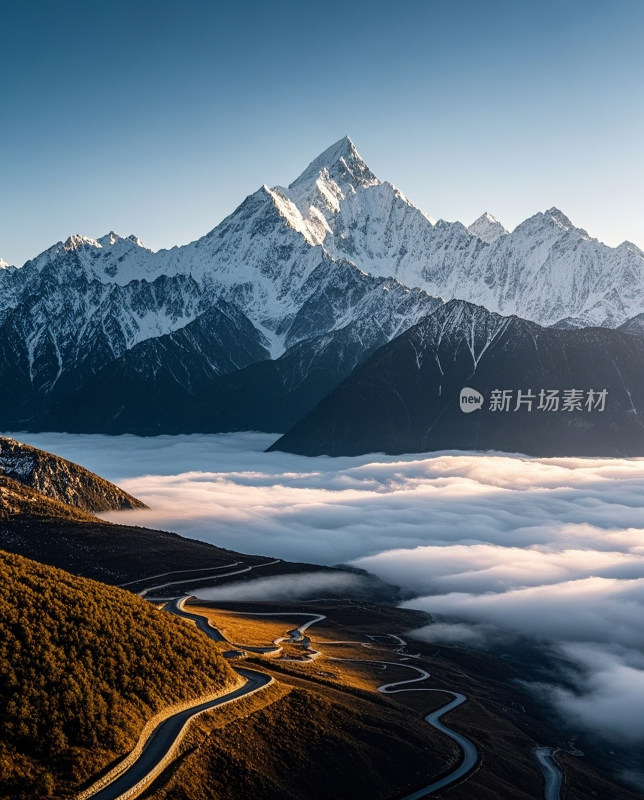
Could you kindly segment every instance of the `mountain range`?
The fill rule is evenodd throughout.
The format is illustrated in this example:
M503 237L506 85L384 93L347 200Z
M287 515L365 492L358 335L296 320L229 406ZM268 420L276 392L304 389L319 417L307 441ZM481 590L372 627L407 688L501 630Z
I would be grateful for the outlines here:
M596 328L566 330L546 328L515 316L504 317L463 301L451 301L376 352L270 448L303 454L355 455L370 452L398 453L443 450L491 450L527 453L538 456L636 456L644 454L644 421L638 401L644 399L644 347L638 338L615 330ZM463 413L462 395L472 404L469 412Z
M251 429L285 432L313 412L321 401L380 351L435 315L452 299L507 319L516 317L533 323L541 330L560 329L559 342L575 341L575 330L593 327L607 330L576 358L593 360L592 348L601 340L603 352L640 347L644 301L644 253L628 241L613 249L592 238L556 208L535 214L511 232L487 212L469 226L431 219L390 183L378 180L346 136L315 159L289 187L261 187L207 235L185 246L152 252L135 236L122 237L112 232L96 240L75 234L20 267L0 267L0 426L6 429L57 430L144 434ZM578 384L574 369L567 385ZM556 372L542 379L561 380Z

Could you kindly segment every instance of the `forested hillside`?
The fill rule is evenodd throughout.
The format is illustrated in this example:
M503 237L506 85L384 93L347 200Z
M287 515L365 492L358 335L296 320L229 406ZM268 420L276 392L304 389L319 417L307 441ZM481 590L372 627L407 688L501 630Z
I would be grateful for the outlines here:
M173 703L222 689L236 678L218 654L214 644L185 623L158 610L137 596L0 550L0 798L61 797L134 745L145 722L157 711Z

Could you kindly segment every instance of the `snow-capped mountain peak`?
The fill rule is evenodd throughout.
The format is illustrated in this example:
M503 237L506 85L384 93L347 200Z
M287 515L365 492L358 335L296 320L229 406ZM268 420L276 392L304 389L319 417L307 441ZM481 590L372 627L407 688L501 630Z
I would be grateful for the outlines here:
M0 270L0 317L25 302L34 302L33 327L21 339L43 340L48 324L64 327L66 340L55 340L61 355L78 331L106 332L106 351L119 353L148 337L169 333L186 325L221 299L236 306L268 340L274 357L282 351L292 319L318 290L312 275L319 283L327 272L332 282L346 269L340 262L377 278L395 278L399 283L447 300L454 298L475 302L501 314L515 314L548 325L572 318L579 324L617 325L644 311L644 253L630 243L612 249L594 240L554 206L531 217L510 233L487 211L468 228L459 222L433 221L392 184L378 180L346 136L319 155L288 188L262 186L209 233L188 245L152 253L134 234L124 238L112 231L96 240L78 234L60 242L15 271ZM40 319L40 298L49 292L49 309L69 300L73 324L52 312L52 320ZM32 344L28 364L36 361L36 344ZM58 363L57 347L51 345L53 362Z
M544 216L552 220L563 229L569 230L575 227L569 218L559 209L555 207L553 207L544 212Z
M103 236L98 238L97 241L102 247L109 247L114 245L123 239L118 234L113 231L111 231Z
M626 251L631 252L644 257L644 252L639 247L629 240L625 240L619 245L615 249L618 251Z
M9 267L10 265L5 261L1 258L0 259L0 269L4 269Z
M136 386L155 385L157 373L193 392L196 377L219 375L230 343L239 357L226 357L226 370L284 354L274 378L281 385L308 375L311 359L325 358L326 371L339 381L366 355L409 328L446 300L451 300L433 319L432 330L444 342L448 328L458 330L476 365L502 322L469 302L506 316L513 314L547 325L618 325L644 312L644 253L628 241L613 249L588 236L556 207L537 213L510 233L487 211L468 228L459 222L433 221L391 183L377 179L347 136L321 153L288 188L262 186L205 236L187 245L153 253L135 236L122 237L113 230L96 240L75 234L18 268L0 270L0 386L10 387L3 400L15 425L22 424L25 407L35 416L77 385L84 385L117 361ZM295 373L281 372L285 362L299 364Z
M116 247L120 251L133 251L137 248L148 250L143 243L134 233L124 237L113 231L97 239L96 241L101 248L108 249Z
M500 237L508 234L508 231L496 217L486 211L476 220L469 226L468 230L476 236L487 243L491 243L495 241Z
M328 180L334 181L342 190L347 186L358 187L377 185L381 182L371 171L359 154L350 137L346 136L332 145L316 158L309 165L294 182L289 185L289 189L294 189L315 183L325 173L324 177Z
M88 245L95 248L101 246L98 241L80 234L73 234L63 243L63 248L68 251L75 251L79 250L85 246Z
M534 237L544 241L554 241L567 236L572 240L578 241L582 239L591 242L598 242L586 230L576 227L570 219L558 208L553 207L543 212L539 212L520 223L513 232L512 236L516 235Z
M415 282L411 286L419 286L417 271L426 260L428 243L432 236L433 220L408 200L402 192L389 182L381 182L367 166L349 137L344 137L318 156L288 188L276 187L272 190L279 210L290 226L301 232L309 244L320 244L334 259L346 259L360 268L380 277L394 277L406 285L408 276L413 274ZM474 238L459 224L467 239Z

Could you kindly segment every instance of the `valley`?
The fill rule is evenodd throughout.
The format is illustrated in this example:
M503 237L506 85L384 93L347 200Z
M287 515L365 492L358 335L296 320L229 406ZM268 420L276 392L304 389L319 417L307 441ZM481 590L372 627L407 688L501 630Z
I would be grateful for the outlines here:
M557 752L568 800L586 797L590 786L625 800L636 797L598 773L554 726L520 681L551 668L528 652L479 652L467 648L428 643L414 634L436 623L429 614L399 606L400 590L374 577L362 576L356 586L332 582L341 570L234 552L171 534L107 523L70 503L80 501L78 481L70 482L68 495L55 500L32 488L57 463L51 456L13 442L2 446L12 470L23 475L24 485L3 477L2 547L104 581L122 584L118 589L7 553L2 558L10 571L2 620L10 626L20 619L20 636L32 637L35 620L49 614L48 631L68 630L67 614L74 613L74 645L55 652L55 669L75 673L87 660L77 649L92 641L92 672L107 668L115 652L149 660L148 647L137 653L136 642L165 640L163 656L154 657L159 670L172 658L184 657L182 668L195 674L171 703L159 673L153 696L143 677L152 669L124 661L123 666L136 680L120 702L113 697L100 725L116 724L117 702L136 703L125 735L94 730L101 744L90 759L85 757L86 740L74 738L91 723L84 718L103 703L90 698L83 709L56 688L55 700L67 703L54 749L42 749L49 738L13 723L20 696L28 696L12 646L5 650L4 670L17 676L0 709L5 730L24 731L3 752L5 775L0 794L23 798L71 796L81 799L130 796L196 799L213 792L233 800L251 795L259 798L325 796L331 786L336 797L414 800L437 793L456 798L543 798L542 777L534 753L546 745ZM194 598L215 591L251 597L259 584L309 579L313 571L330 579L300 600L211 601ZM183 631L212 653L208 667L180 644ZM125 629L94 618L94 602L126 621ZM19 467L35 459L44 467L38 479ZM115 496L111 485L93 476L88 485L105 487L106 496ZM112 626L109 642L90 628L94 625ZM66 591L83 592L86 599L60 602ZM113 692L123 679L110 677L100 690ZM214 665L222 674L213 694L210 675ZM20 583L42 587L22 599ZM31 647L34 670L41 659L50 657ZM75 465L64 461L70 474L85 475ZM10 507L6 501L10 490L21 501ZM51 646L60 647L64 640L54 634ZM33 615L23 605L37 602Z
M0 231L0 800L644 800L644 108L644 1L596 0L267 3L53 1L2 4Z
M556 736L544 719L537 728L522 703L530 701L508 683L509 667L485 656L478 665L485 677L474 678L475 660L465 670L448 648L436 648L387 630L419 624L412 613L366 603L308 601L304 604L228 604L216 607L194 599L171 604L171 612L192 621L213 640L238 671L245 662L275 679L275 691L287 692L279 699L258 694L256 700L247 702L241 730L256 731L268 713L275 723L294 692L301 694L316 708L315 695L325 697L360 714L379 718L378 727L387 726L394 741L402 734L390 728L400 710L407 714L408 733L401 739L397 767L388 766L388 783L395 774L401 780L396 790L384 791L382 772L377 785L371 786L368 774L355 775L355 784L337 751L333 769L326 765L324 751L317 746L314 773L323 768L338 797L389 797L407 800L431 796L444 788L446 796L495 798L507 793L520 798L544 798L539 772L532 756L535 745L530 735ZM213 763L212 748L225 748L226 733L231 724L210 715L201 719L179 747L176 768L156 777L143 796L152 798L199 797L199 780L208 780L209 791L218 786L217 773L204 774L203 763ZM281 722L279 738L287 740L271 747L272 781L280 781L280 796L295 797L314 792L310 764L301 775L296 741L290 742ZM566 762L566 797L582 799L590 786L626 799L636 796L611 786L581 759L572 757ZM259 798L276 796L276 784L249 771L247 762L235 781ZM412 731L426 741L429 751L420 762L415 761ZM289 722L287 730L314 724L310 709ZM378 748L378 736L361 731L361 745ZM281 752L289 753L289 766L280 778L276 771ZM297 741L310 747L307 731L299 729ZM343 748L355 751L349 732ZM435 729L422 735L421 720ZM365 751L359 760L363 769L370 769L364 759L369 757ZM231 792L222 784L220 790L225 797ZM317 718L317 727L324 724L324 716ZM467 731L467 738L453 729ZM454 691L460 686L468 695Z
M157 800L346 798L352 800L416 800L431 796L471 800L635 799L641 782L638 762L641 635L640 459L644 454L644 253L629 241L612 248L596 240L555 207L534 214L511 231L487 212L470 225L433 219L367 166L348 136L323 151L289 186L261 186L210 232L188 244L153 253L135 235L69 236L17 268L0 262L0 428L20 432L0 439L0 545L3 574L0 799L145 797ZM107 460L113 483L69 460L20 442L24 439L87 453L96 470ZM463 409L463 390L475 401Z

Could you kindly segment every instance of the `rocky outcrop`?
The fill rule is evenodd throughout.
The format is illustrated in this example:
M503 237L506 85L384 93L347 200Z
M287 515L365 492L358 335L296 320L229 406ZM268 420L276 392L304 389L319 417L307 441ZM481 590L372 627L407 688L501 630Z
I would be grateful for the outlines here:
M144 504L115 485L80 466L57 456L5 437L0 437L0 474L41 494L48 498L87 512L140 508L145 508Z

